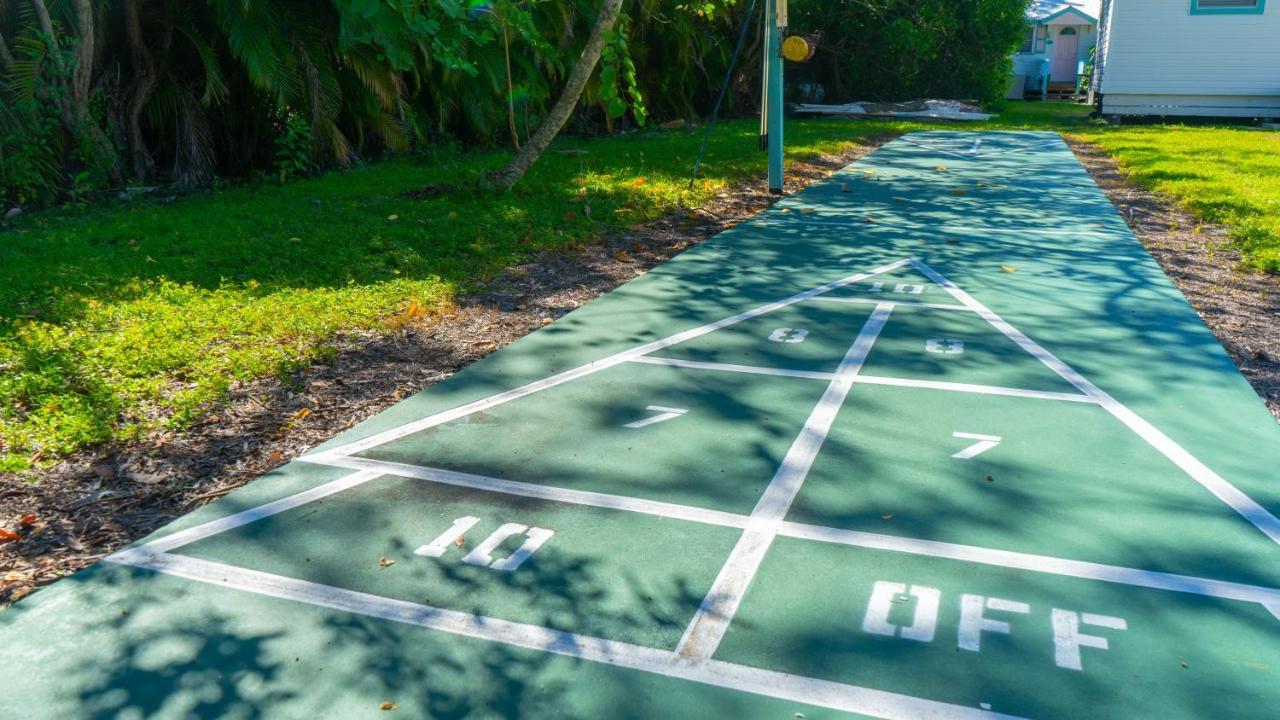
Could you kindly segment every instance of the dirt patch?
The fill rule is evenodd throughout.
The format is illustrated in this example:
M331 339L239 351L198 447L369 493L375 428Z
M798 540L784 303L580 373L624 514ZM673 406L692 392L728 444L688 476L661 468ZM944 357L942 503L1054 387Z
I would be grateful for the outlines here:
M1203 222L1173 200L1128 181L1114 159L1097 146L1068 137L1068 143L1136 235L1198 312L1274 415L1280 421L1280 277L1246 269L1232 244L1226 227Z
M235 386L226 403L191 429L145 442L118 443L79 453L50 469L0 477L0 528L17 532L21 539L0 545L0 608L39 587L93 563L183 514L226 494L365 419L455 373L463 367L647 271L653 267L775 203L764 182L752 182L727 191L700 208L673 213L575 253L549 253L504 273L481 294L461 300L458 307L444 319L397 318L395 331L345 335L335 338L333 359L282 379L266 379ZM885 136L836 156L795 163L788 173L787 191L791 193L827 176L891 138ZM428 195L439 190L429 186L414 192Z

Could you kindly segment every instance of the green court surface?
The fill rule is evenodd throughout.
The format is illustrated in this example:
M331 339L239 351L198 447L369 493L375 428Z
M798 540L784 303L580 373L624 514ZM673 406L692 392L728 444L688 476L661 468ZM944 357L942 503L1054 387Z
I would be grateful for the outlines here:
M1280 430L1207 329L1133 236L1056 134L928 132L904 136L822 182L308 453L297 461L0 614L7 670L0 679L0 707L18 717L375 717L387 701L408 717L1275 718L1280 699Z

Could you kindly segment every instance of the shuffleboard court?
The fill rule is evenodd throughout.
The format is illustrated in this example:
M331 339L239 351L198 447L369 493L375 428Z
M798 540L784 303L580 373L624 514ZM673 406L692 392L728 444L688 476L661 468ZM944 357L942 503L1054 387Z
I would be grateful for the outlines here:
M521 717L1272 718L1280 696L1280 430L1199 318L1129 231L1060 138L1053 133L928 132L905 135L820 183L346 433L260 480L0 615L10 673L0 679L0 702L29 716L378 716L385 701L413 717Z

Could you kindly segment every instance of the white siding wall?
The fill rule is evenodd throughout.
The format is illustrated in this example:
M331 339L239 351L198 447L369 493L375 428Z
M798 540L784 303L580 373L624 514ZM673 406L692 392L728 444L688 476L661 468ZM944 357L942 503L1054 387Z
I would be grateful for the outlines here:
M1112 0L1106 51L1106 62L1101 83L1105 113L1188 115L1239 115L1280 114L1280 0L1268 0L1265 14L1190 14L1190 0ZM1259 108L1276 111L1259 113Z

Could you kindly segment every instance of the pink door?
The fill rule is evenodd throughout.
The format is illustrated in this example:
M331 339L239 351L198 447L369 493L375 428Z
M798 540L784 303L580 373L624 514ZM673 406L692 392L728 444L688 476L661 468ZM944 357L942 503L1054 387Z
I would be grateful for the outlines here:
M1051 81L1056 82L1076 82L1079 37L1075 28L1067 26L1062 28L1055 37L1054 50L1051 62Z

